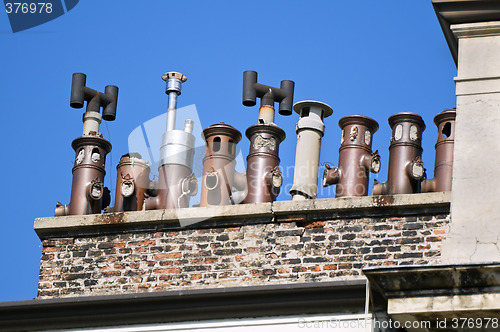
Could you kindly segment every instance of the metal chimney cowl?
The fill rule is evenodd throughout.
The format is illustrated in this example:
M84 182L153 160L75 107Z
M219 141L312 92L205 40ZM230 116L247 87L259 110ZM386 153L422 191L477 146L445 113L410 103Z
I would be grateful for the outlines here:
M317 197L317 189L319 162L321 143L325 128L323 119L332 115L333 111L331 107L323 102L306 100L298 102L294 105L294 109L300 116L296 126L297 140L293 187L289 190L293 200L299 200L312 199Z
M294 82L289 80L282 80L279 88L272 87L257 83L257 73L254 71L245 71L243 74L243 93L242 102L244 106L255 106L257 97L261 99L261 105L259 109L259 115L258 124L252 126L247 129L246 135L250 142L249 154L247 157L247 169L246 173L247 177L248 191L243 203L258 203L275 201L282 185L282 175L279 169L279 145L285 138L285 132L274 123L274 103L279 101L279 113L283 115L291 115L293 102Z
M149 181L150 170L149 163L142 160L141 154L135 153L127 153L121 157L120 161L117 166L117 176L115 196L114 212L133 211L143 211L145 195L149 189L150 179Z
M339 152L339 162L338 167L332 167L327 164L325 166L322 183L324 187L334 184L336 184L336 197L366 196L368 193L369 172L378 173L380 169L380 158L378 151L372 152L372 146L373 136L379 127L378 123L374 120L366 116L360 115L352 115L344 117L339 120L339 126L342 130L341 145Z
M118 93L118 87L110 85L106 86L104 93L86 87L86 75L82 73L73 73L70 103L71 108L82 108L87 100L87 107L83 119L83 135L72 142L72 146L76 154L72 172L73 176L70 202L67 206L58 202L55 211L55 216L96 214L100 213L110 202L110 193L108 188L104 187L105 165L106 156L112 149L110 142L102 138L99 128L102 119L112 122L116 117L116 112ZM104 109L101 117L100 107Z
M200 202L200 207L239 204L246 194L247 185L245 173L240 173L235 170L236 162L237 144L241 139L241 133L233 127L222 122L209 126L203 130L203 136L206 142L205 155L203 162L203 171Z
M455 128L456 112L456 108L452 108L435 115L434 122L438 129L437 142L435 145L435 158L434 179L423 179L421 186L421 192L432 192L451 191L452 185L453 158L454 152Z
M145 210L183 208L189 207L189 197L197 194L197 181L192 171L192 167L194 151L195 138L192 133L193 129L193 121L188 119L185 122L183 131L175 129L177 107L177 98L181 93L181 85L187 80L186 76L176 72L168 72L161 77L166 83L166 87L165 91L169 98L166 129L162 137L160 152L159 178L155 185L154 190L148 191L148 196L145 201Z
M392 131L391 141L389 149L389 161L387 182L381 183L375 180L372 191L372 195L404 194L419 193L421 181L425 175L425 169L421 160L422 149L421 145L422 141L422 134L425 129L425 123L419 115L408 112L402 112L390 116L388 121Z

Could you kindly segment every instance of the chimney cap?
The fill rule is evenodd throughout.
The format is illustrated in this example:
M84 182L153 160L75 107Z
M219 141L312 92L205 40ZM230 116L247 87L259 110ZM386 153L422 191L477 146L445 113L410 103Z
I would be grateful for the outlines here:
M333 113L333 109L327 104L322 102L311 100L305 100L295 103L293 107L294 111L300 115L301 110L304 108L309 107L313 107L320 108L324 111L324 115L323 118L325 118L332 115Z
M165 82L166 81L169 79L174 78L181 80L182 84L183 83L187 81L187 77L184 75L178 72L168 72L164 74L163 73L162 78Z

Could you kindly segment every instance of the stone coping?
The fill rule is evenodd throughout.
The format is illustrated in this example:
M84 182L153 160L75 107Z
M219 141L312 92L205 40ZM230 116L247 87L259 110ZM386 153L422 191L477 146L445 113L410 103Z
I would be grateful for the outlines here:
M130 231L135 232L187 228L198 228L219 227L250 224L297 221L311 221L338 218L347 218L385 216L398 216L449 213L451 196L449 192L355 197L319 199L300 201L279 201L271 203L247 204L210 207L202 207L178 209L109 213L100 214L37 218L34 223L34 228L40 239L78 235L82 236Z

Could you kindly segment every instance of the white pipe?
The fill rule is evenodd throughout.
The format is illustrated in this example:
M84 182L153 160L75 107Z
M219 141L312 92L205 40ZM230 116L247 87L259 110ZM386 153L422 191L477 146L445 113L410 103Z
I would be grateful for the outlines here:
M268 105L264 105L260 107L259 112L259 120L263 120L265 124L266 123L274 123L275 111L273 106Z
M320 152L321 140L322 135L318 131L312 130L302 130L298 132L296 154L293 185L292 189L293 200L302 200L308 198L303 195L305 194L311 198L316 198Z
M184 131L187 133L192 134L193 131L194 121L190 119L186 119L188 120L185 120Z
M297 137L297 143L293 185L290 191L293 201L316 198L317 194L317 189L319 162L321 144L321 140L324 134L324 127L323 118L330 116L333 112L330 106L320 102L314 101L302 101L294 104L294 109L300 116L296 129Z
M91 131L98 133L99 131L99 126L102 120L102 117L100 113L92 111L88 111L84 113L83 120L83 135L89 135Z

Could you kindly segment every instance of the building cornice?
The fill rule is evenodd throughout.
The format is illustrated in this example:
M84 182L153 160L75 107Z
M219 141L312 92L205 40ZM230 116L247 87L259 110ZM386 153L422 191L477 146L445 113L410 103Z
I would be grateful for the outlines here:
M458 61L458 41L451 28L451 25L470 23L500 21L500 8L498 0L432 0L432 3L442 29L446 39L455 62L456 65Z

